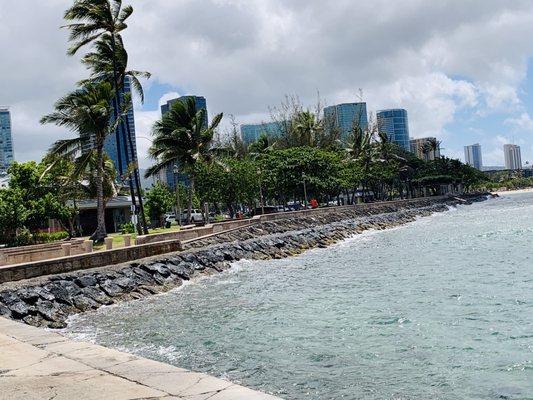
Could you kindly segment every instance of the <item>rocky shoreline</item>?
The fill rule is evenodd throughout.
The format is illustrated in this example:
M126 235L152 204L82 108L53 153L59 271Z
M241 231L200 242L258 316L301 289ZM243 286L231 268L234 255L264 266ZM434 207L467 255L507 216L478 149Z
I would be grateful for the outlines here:
M0 316L22 321L30 325L54 328L64 328L69 315L97 309L103 305L132 300L167 291L199 276L219 273L229 268L232 262L244 259L259 260L281 258L297 255L311 248L325 247L369 229L385 229L412 222L417 218L448 210L452 206L486 200L488 195L466 196L462 199L452 198L435 200L430 198L400 205L384 203L369 210L362 208L344 208L315 215L304 215L265 222L185 244L183 252L168 254L125 264L32 279L26 281L0 285Z

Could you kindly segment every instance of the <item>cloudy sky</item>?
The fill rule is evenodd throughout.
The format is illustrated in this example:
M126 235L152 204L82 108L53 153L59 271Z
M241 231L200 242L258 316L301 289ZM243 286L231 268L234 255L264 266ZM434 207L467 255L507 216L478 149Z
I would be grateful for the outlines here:
M183 93L206 96L210 114L221 112L234 115L238 123L268 120L268 108L281 102L285 94L298 94L305 104L313 105L318 90L326 104L355 101L360 88L370 111L394 107L408 109L411 137L436 136L443 142L445 155L463 159L463 145L480 142L485 165L503 165L502 144L512 142L521 145L523 160L533 160L533 0L375 0L371 1L339 0L328 2L319 0L129 0L136 9L125 37L130 56L130 68L150 71L154 77L145 83L146 102L135 109L138 136L149 136L150 126L158 116L161 101ZM57 127L38 125L40 117L51 110L53 101L73 88L74 83L87 75L76 58L66 57L66 32L59 29L63 12L72 0L0 0L0 105L11 106L16 160L39 160L52 141L69 134ZM137 139L142 167L150 164L145 155L149 142L141 137Z

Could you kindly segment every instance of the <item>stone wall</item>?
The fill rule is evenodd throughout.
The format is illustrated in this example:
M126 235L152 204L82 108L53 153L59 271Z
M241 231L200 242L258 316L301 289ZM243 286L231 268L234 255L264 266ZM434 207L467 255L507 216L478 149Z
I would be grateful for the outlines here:
M181 242L177 240L168 241L148 244L102 251L98 252L81 254L77 255L15 265L0 266L0 283L10 282L42 276L63 273L67 272L123 263L133 260L178 251L182 248Z
M255 260L288 257L316 247L324 247L369 229L384 229L413 221L418 217L448 210L448 206L458 204L461 200L449 198L439 201L426 201L422 203L408 203L400 207L389 204L369 209L338 209L334 212L303 215L268 221L190 242L184 245L185 251L172 253L120 265L27 280L22 282L0 285L0 315L23 321L31 325L57 328L64 327L69 315L95 309L101 306L139 298L168 290L198 276L219 273L230 267L232 262L243 259ZM486 195L467 200L468 202L486 200Z
M71 244L71 254L75 255L85 253L83 246L84 239L74 239L69 241L64 241L46 244L0 249L0 266L7 265L11 265L31 262L61 257L63 254L62 244L69 243Z

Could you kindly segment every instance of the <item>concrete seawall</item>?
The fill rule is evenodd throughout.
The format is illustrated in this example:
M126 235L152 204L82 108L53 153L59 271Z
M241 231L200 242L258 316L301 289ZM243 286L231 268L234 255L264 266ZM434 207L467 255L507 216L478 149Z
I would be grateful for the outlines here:
M198 400L275 400L279 398L252 390L227 381L121 352L86 342L74 342L57 333L0 318L0 400L70 400L74 399L99 400L179 399Z
M96 309L103 305L137 299L157 293L167 291L201 275L220 273L230 267L230 263L242 259L264 259L290 257L313 247L324 247L368 229L384 229L413 221L417 217L447 210L449 205L462 204L465 200L448 198L444 199L426 199L422 201L397 204L382 204L371 211L351 208L341 208L334 211L310 214L305 212L285 218L274 218L269 221L198 239L183 242L186 251L166 254L125 264L43 277L0 285L0 316L22 321L30 325L57 328L63 328L69 315ZM479 196L466 202L484 200L487 196Z

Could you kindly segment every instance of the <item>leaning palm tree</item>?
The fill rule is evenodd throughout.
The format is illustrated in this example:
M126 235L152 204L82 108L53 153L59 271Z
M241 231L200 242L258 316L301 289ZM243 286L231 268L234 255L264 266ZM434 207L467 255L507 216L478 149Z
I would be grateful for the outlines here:
M84 170L91 161L95 162L95 172L94 181L97 203L97 228L91 237L94 241L100 241L106 237L104 191L104 141L106 137L114 132L127 110L124 110L118 118L112 119L114 111L111 104L115 94L110 83L103 82L98 84L89 83L62 98L55 103L55 111L41 119L41 123L53 123L67 128L76 133L77 137L70 139L59 140L53 144L48 153L52 155L75 158L78 172Z
M105 80L112 83L117 97L113 99L114 113L114 119L118 118L119 108L124 90L124 79L128 75L134 89L138 92L143 100L143 92L138 77L149 77L149 73L137 71L127 71L127 56L122 39L121 34L127 27L126 21L133 14L133 9L130 5L123 7L122 0L75 0L73 5L65 12L64 19L71 22L63 27L70 29L69 40L72 44L68 52L69 56L77 53L79 49L86 45L95 44L95 51L86 55L82 61L92 70L91 82ZM137 191L144 233L148 233L144 215L139 174L137 165L130 165L130 151L131 153L131 161L135 161L134 147L131 136L129 123L123 121L120 129L116 130L115 135L117 150L117 158L120 176L123 176L122 145L124 149L124 153L132 198L132 204L136 205L135 197L131 175L133 177Z
M152 134L154 139L149 151L150 156L157 162L145 172L145 177L154 176L170 166L179 165L182 171L188 174L190 183L188 205L188 222L191 222L192 205L195 186L195 168L198 163L210 160L212 155L211 145L215 131L224 114L217 114L209 126L205 125L206 109L197 110L193 97L185 100L174 103L170 110L158 121L154 124Z

